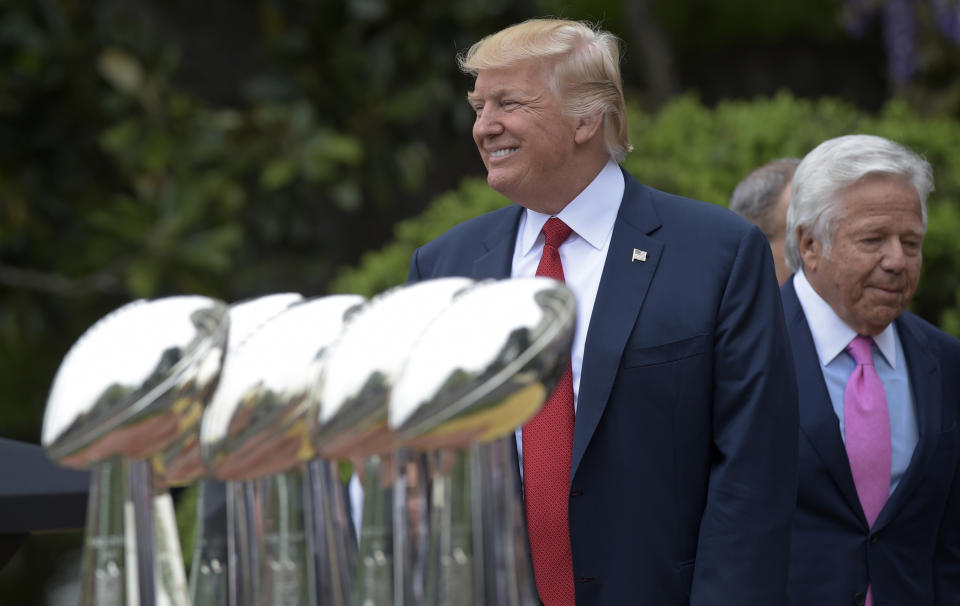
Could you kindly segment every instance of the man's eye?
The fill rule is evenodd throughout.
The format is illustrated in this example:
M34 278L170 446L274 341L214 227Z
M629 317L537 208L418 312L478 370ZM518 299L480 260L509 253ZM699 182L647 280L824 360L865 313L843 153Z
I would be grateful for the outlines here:
M482 114L483 106L477 105L478 106L473 106L473 109L478 117Z
M511 100L505 100L501 102L501 107L508 110L513 108L517 106L519 104L515 101Z

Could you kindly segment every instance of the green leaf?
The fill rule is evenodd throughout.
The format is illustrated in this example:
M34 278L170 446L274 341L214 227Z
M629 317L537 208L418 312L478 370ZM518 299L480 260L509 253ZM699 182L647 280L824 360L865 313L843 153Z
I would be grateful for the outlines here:
M119 91L130 96L135 96L142 90L145 78L143 69L137 58L131 54L116 48L107 48L99 56L97 62L98 71L105 79Z
M156 262L150 258L138 258L128 265L124 274L125 281L128 289L134 298L149 298L155 296L157 292L160 279L160 271Z
M260 176L260 182L264 189L269 191L281 188L292 182L296 174L296 165L287 158L279 158L268 163L264 168Z
M140 136L141 130L141 124L136 120L132 119L128 119L113 125L102 132L100 136L100 144L106 150L116 155L121 155L129 152Z

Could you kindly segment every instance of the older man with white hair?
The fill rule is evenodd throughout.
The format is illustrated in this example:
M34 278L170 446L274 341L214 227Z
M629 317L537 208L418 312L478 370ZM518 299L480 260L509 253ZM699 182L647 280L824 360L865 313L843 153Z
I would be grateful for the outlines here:
M926 200L933 187L932 169L926 161L897 143L876 136L854 135L827 140L808 154L796 170L787 220L786 259L795 276L781 290L798 376L800 416L800 479L791 550L790 589L793 604L826 606L858 604L925 605L960 604L960 438L957 423L960 400L960 342L906 310L919 282L926 217Z

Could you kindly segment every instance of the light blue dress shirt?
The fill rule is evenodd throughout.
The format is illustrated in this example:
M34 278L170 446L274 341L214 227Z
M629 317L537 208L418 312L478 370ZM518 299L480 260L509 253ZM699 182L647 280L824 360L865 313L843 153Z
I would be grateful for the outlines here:
M872 348L875 368L884 386L890 418L892 456L890 493L892 494L909 464L918 441L918 430L915 406L903 350L895 325L891 323L879 334L875 336ZM801 270L794 275L794 286L808 322L832 406L837 418L841 435L845 440L844 425L844 392L850 375L857 365L845 348L857 333L842 321L828 304L812 287Z

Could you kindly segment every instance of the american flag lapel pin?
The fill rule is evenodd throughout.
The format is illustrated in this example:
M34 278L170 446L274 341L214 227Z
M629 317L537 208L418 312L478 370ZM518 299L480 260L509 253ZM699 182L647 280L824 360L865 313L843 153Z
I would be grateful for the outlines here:
M635 248L633 250L631 262L639 261L644 263L647 259L647 251Z

